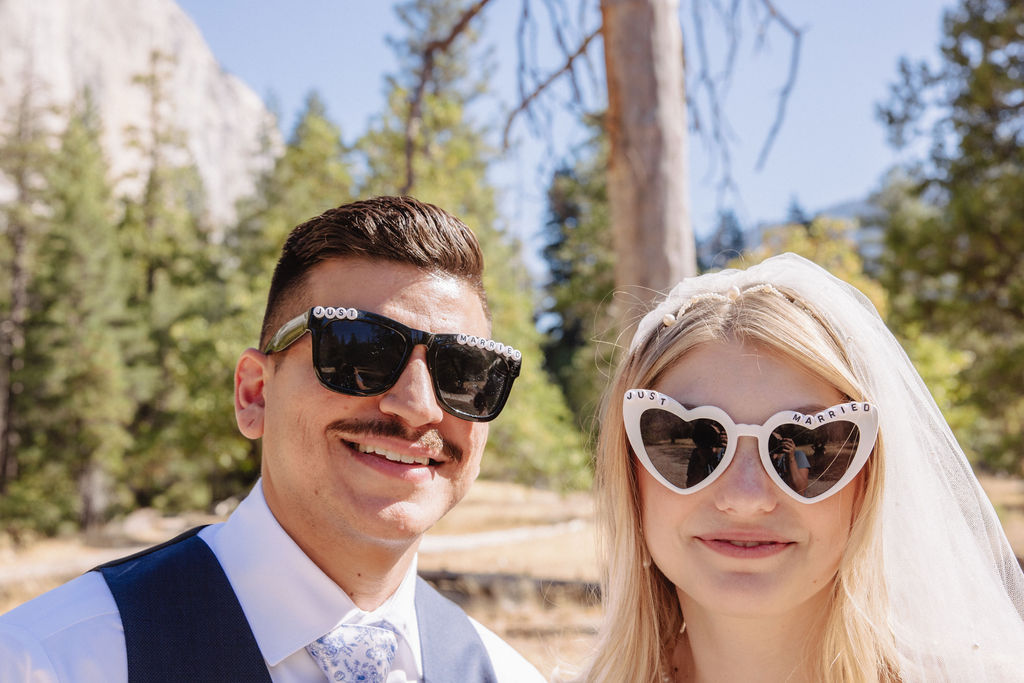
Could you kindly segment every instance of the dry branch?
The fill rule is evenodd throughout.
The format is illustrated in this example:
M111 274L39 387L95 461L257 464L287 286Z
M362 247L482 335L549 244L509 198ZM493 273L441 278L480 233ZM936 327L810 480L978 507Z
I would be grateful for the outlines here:
M565 63L557 70L553 72L532 91L522 99L520 103L507 117L503 133L503 148L507 149L509 145L509 137L511 128L517 116L527 110L535 99L556 81L560 77L567 72L572 72L575 61L585 54L592 40L601 34L601 27L588 34L575 51L567 56Z
M417 137L422 119L422 103L426 87L433 77L435 55L445 51L467 28L470 23L484 8L492 0L478 0L460 16L446 37L429 42L423 49L422 62L419 78L410 98L409 116L406 120L405 131L405 155L406 179L400 191L401 194L408 194L414 185L415 179L413 164Z
M759 0L768 12L771 19L783 27L792 37L792 45L787 79L779 95L776 115L761 151L755 168L759 170L763 167L771 147L781 127L788 101L795 83L799 61L802 37L802 31L778 11L771 0Z

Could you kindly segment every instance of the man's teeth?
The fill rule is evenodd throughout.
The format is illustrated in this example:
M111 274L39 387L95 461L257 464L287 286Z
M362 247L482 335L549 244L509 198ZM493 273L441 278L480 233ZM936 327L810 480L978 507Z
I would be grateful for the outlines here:
M393 452L383 449L370 447L362 444L357 444L357 450L363 453L379 455L391 461L407 464L429 465L431 461L429 457L415 457L403 454Z
M775 542L767 541L737 541L729 540L728 543L735 546L748 548L757 546L773 544Z

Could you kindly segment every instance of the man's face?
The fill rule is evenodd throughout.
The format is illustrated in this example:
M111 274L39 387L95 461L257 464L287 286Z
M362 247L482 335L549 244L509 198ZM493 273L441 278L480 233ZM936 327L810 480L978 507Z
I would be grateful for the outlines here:
M236 408L240 428L248 438L263 438L262 485L269 506L283 527L314 561L338 550L339 544L385 545L400 549L411 545L462 498L478 474L488 425L466 421L444 412L436 400L423 346L416 347L396 384L382 395L358 398L333 392L319 384L311 361L311 335L307 334L283 351L268 357L251 349L242 355L236 375ZM316 305L355 308L383 315L415 328L437 333L465 333L488 338L490 329L479 296L462 280L427 273L413 266L354 258L338 258L317 265L309 274L306 289L294 309L284 312L286 320ZM256 392L252 375L258 375L262 387Z

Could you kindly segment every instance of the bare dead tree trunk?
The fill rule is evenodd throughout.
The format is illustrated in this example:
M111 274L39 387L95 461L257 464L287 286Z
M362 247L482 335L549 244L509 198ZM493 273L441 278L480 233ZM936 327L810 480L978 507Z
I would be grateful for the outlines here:
M682 37L678 14L678 0L601 0L608 99L607 128L610 145L608 191L616 254L615 286L643 298L650 298L642 288L665 291L681 279L696 274L696 253L689 212L688 142ZM620 320L633 319L628 311L620 311Z

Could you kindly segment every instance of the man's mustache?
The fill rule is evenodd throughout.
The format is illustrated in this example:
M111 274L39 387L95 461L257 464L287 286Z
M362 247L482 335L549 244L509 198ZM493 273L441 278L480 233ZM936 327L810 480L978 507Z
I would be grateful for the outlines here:
M439 450L449 459L455 462L461 462L464 454L462 448L442 437L439 431L435 429L414 430L408 428L396 419L378 419L374 420L342 419L331 423L327 427L328 431L337 431L352 435L358 434L401 439L421 445L431 451Z

